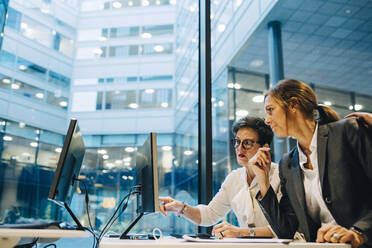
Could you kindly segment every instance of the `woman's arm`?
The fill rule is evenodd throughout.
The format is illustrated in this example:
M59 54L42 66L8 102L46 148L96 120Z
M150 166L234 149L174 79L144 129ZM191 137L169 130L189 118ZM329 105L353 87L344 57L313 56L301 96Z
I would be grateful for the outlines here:
M191 221L198 225L201 223L201 217L200 210L196 207L191 206L183 202L177 201L170 197L159 197L159 201L163 202L164 203L160 205L160 209L161 213L165 216L167 216L167 212L173 212L182 215Z

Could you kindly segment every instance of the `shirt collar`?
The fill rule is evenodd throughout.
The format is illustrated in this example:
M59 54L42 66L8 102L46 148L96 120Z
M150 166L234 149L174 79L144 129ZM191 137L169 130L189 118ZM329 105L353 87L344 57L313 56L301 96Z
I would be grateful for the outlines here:
M316 152L317 154L317 140L318 126L318 122L316 122L316 126L313 135L309 148L311 152L311 154L310 156L315 154ZM300 147L300 146L297 140L297 147L299 154L299 162L302 170L309 170L305 168L304 167L303 165L307 162L307 157L305 153L304 153ZM315 167L314 169L316 169Z

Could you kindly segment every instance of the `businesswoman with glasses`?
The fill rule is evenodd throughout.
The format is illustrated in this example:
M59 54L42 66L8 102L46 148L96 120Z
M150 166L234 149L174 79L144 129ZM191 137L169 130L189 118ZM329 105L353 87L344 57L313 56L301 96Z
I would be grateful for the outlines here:
M236 122L233 126L232 130L234 137L232 144L235 149L237 161L241 167L231 172L224 181L219 191L214 197L208 205L191 206L183 202L177 201L169 197L160 197L159 200L164 203L160 207L162 213L167 216L167 212L175 212L190 220L196 224L204 226L210 226L219 222L231 209L235 214L239 223L239 227L237 227L225 222L214 226L212 234L219 238L243 236L275 236L268 224L255 198L259 189L255 174L251 168L247 166L248 162L256 153L260 147L268 147L273 138L273 133L270 127L265 124L263 118L245 117ZM268 176L275 195L280 199L278 165L273 163L269 167Z

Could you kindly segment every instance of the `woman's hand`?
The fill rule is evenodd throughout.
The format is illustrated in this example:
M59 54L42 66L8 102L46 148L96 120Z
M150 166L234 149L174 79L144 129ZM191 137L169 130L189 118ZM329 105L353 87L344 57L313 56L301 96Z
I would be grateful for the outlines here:
M212 234L213 235L217 237L218 239L229 238L235 238L239 236L240 236L240 228L237 227L225 222L222 223L217 225L213 227Z
M184 203L177 201L170 197L159 197L159 201L164 202L160 205L160 209L161 213L165 216L167 216L167 212L177 212L181 211L184 206Z
M256 154L248 161L248 165L253 171L254 172L259 184L262 198L265 195L269 187L270 187L269 174L270 169L271 165L271 158L270 149L268 145L267 144L263 147L259 148Z
M356 118L361 120L365 122L364 123L365 127L372 127L372 115L371 113L363 112L356 112L352 113L344 117L345 118L356 117Z
M327 225L318 229L316 242L321 243L327 242L334 243L351 243L353 248L354 248L358 247L364 243L364 240L362 236L355 232L351 230L345 228L339 225Z

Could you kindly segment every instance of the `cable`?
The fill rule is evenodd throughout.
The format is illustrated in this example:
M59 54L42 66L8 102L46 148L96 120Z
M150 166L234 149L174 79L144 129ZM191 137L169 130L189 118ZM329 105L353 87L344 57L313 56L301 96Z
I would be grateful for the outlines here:
M43 247L43 248L47 248L53 246L55 248L57 248L57 245L53 243L49 244Z
M141 188L141 185L137 185L132 187L131 187L130 191L120 202L118 206L106 224L102 230L100 234L97 239L97 242L95 248L98 248L99 244L101 240L105 234L120 216L125 210L128 204L129 199L132 194L137 194L141 192L142 191L132 191L135 189ZM127 200L126 201L123 207L121 207L125 200ZM116 215L120 209L119 215L118 213L117 217Z
M85 192L86 211L87 213L88 221L90 228L91 229L84 227L83 226L84 230L85 230L89 231L93 236L93 246L94 248L98 239L97 235L94 231L94 229L91 222L89 211L89 197L87 188L85 182L82 180L74 178L76 179L74 180L81 182L83 184Z

